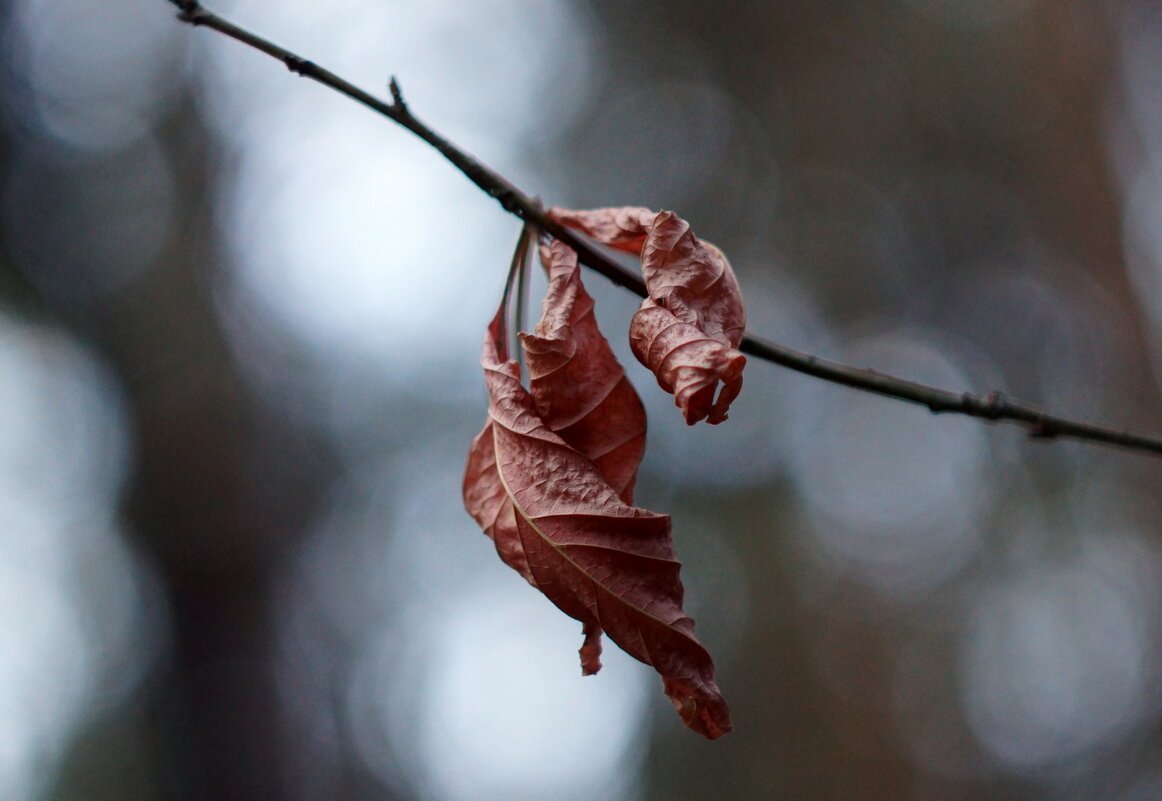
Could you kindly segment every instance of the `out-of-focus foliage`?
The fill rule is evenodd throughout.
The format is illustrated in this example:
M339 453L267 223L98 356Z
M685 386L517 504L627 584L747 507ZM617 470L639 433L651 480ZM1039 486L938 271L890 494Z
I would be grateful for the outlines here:
M687 429L661 391L645 391L651 434L635 500L672 513L690 611L716 660L737 730L712 744L685 735L645 667L610 653L598 678L578 676L575 627L496 561L458 500L464 452L480 421L479 331L495 307L517 223L407 133L222 37L180 26L164 0L13 0L0 6L0 798L19 800L84 798L489 799L1152 799L1160 795L1161 466L1149 458L1078 445L1024 442L1016 431L942 417L754 363L726 424ZM582 207L631 204L676 210L729 255L745 292L750 330L807 351L954 389L998 390L1065 415L1162 431L1157 370L1162 350L1162 18L1147 0L593 1L385 3L225 0L215 8L371 89L397 74L414 111L547 202ZM638 299L590 280L604 327L622 331Z

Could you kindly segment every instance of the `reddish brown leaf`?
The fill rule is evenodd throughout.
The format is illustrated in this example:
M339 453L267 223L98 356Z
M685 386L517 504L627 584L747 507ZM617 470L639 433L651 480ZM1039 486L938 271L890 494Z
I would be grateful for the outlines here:
M542 421L570 445L593 461L624 502L631 503L636 472L644 451L646 428L645 411L637 394L597 326L593 311L594 303L583 286L575 252L560 242L541 247L541 256L551 278L536 335L521 334L529 371L531 393ZM502 559L532 583L515 530L516 522L496 470L492 441L482 435L472 442L467 473L479 477L472 485L464 481L465 505L493 540ZM503 302L485 335L500 350L507 341ZM498 350L493 360L501 360Z
M662 388L671 393L689 425L703 419L714 425L726 419L728 408L741 389L745 357L737 350L745 325L745 313L738 285L727 259L715 246L697 239L686 222L671 212L652 212L645 208L624 207L577 211L554 207L548 210L548 217L579 230L601 242L641 257L643 274L649 295L630 324L630 343L637 358L654 373Z
M521 386L518 363L499 358L506 337L503 314L499 312L486 331L482 360L490 399L488 422L471 445L464 481L464 505L493 540L501 557L563 611L583 623L582 670L587 675L600 669L600 636L603 630L628 653L654 667L663 676L665 689L688 726L711 738L730 731L729 712L714 681L712 659L694 636L693 623L682 611L683 590L670 536L669 517L630 506L628 500L644 441L644 412L592 319L592 303L581 284L574 254L558 242L543 252L552 277L537 335L523 335L530 369L530 391Z
M645 448L646 418L642 403L597 325L593 302L582 284L576 253L561 242L554 241L541 248L541 257L549 273L550 283L543 305L543 313L534 335L520 334L529 370L530 387L538 412L546 425L567 443L593 461L624 502L631 503L635 476Z

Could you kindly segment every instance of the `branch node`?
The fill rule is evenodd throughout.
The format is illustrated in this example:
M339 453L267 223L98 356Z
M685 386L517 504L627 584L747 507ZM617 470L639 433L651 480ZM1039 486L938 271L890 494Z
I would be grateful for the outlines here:
M389 89L392 100L392 105L395 110L402 114L408 113L407 105L402 96L402 91L397 79L394 75L389 78Z
M315 64L309 60L301 58L291 54L289 54L283 57L284 63L290 71L304 77L309 72L313 73L317 68Z
M504 210L519 217L524 218L524 214L520 204L519 199L511 187L505 187L492 193Z
M1032 439L1045 440L1056 439L1058 435L1056 429L1045 420L1040 420L1029 425L1028 432L1028 436Z
M201 18L202 10L198 0L178 0L177 4L180 10L177 16L179 20L196 26L201 24Z
M998 420L1003 417L1008 407L1008 402L1003 393L997 391L993 391L988 394L985 401L985 405L983 410L985 418L991 420Z

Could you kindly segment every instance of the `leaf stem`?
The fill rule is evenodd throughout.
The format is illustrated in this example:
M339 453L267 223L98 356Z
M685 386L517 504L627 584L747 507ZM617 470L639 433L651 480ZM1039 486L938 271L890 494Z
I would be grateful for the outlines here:
M512 357L509 350L516 354L523 367L522 351L517 334L524 326L524 312L529 245L531 238L529 229L531 224L526 223L523 227L515 248L506 277L500 305L502 335L499 339L498 345L499 355L502 360L507 360ZM510 314L515 308L515 332L509 324ZM514 284L517 290L514 294Z
M515 316L517 337L519 341L519 332L525 332L528 324L530 285L531 281L529 276L530 264L534 257L537 233L534 225L526 222L522 229L521 239L522 259L517 276L516 302L516 311ZM517 348L519 364L523 381L527 376L525 353L523 346Z
M320 66L210 12L196 0L166 0L179 9L178 19L194 26L210 28L281 61L290 71L323 84L397 123L431 145L485 193L497 200L503 209L571 246L578 254L579 261L615 283L645 298L646 292L642 279L616 262L579 235L547 218L539 200L525 193L495 171L443 137L412 114L394 77L388 83L392 101L386 102L366 92ZM1011 402L996 391L985 396L948 391L881 373L825 360L748 334L739 349L748 355L837 384L927 407L932 413L956 413L992 422L1006 422L1023 426L1031 437L1043 440L1068 438L1109 445L1162 457L1162 439L1053 416L1031 407Z

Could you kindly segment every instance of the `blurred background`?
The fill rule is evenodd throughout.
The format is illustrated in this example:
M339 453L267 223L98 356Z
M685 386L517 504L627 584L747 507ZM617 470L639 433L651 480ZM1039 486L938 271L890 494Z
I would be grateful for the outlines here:
M1108 799L1162 799L1162 461L1075 443L1030 443L1019 430L948 417L819 382L754 360L726 425L690 429L628 352L623 333L638 299L591 276L600 316L649 409L652 432L636 500L672 515L691 611L734 713L736 732L710 743L683 729L653 671L609 647L604 671L582 680L576 657L581 629L504 566L460 506L459 483L467 445L486 413L478 359L482 328L494 310L519 226L432 151L392 124L218 34L180 25L164 0L9 0L0 7L0 791L8 801L256 799L379 801L813 799ZM1162 10L1153 0L721 0L435 0L431 2L222 0L214 8L377 93L396 74L414 112L544 201L577 207L635 204L676 210L733 258L755 333L819 355L958 390L997 391L1064 415L1162 434Z

